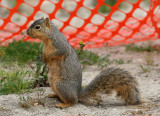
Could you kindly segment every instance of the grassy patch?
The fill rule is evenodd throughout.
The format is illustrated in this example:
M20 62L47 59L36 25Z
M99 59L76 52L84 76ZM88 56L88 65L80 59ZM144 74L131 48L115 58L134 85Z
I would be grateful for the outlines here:
M34 67L30 65L31 68L34 72L34 78L33 87L49 87L48 76L48 67L45 63L45 65L41 62L39 60L36 62L36 66Z
M126 51L130 51L141 52L147 52L160 51L160 49L154 49L154 48L151 44L144 46L138 46L131 44L127 45L126 46Z
M130 63L131 61L131 60L126 62L122 59L118 59L110 60L110 55L104 56L99 56L96 54L92 52L87 50L83 50L84 46L85 48L85 43L84 45L83 41L81 41L79 42L80 48L81 49L77 49L75 50L77 55L78 55L79 60L80 60L83 65L89 65L98 64L98 66L102 68L106 67L111 64L116 63L114 64L119 64Z
M100 66L103 64L111 64L114 62L109 59L110 56L109 55L107 56L99 56L96 54L90 51L86 50L81 51L81 52L79 55L80 50L78 49L75 50L77 54L79 54L78 57L80 61L83 65L89 65L98 64Z
M43 49L40 47L41 43L37 43L25 42L21 40L22 41L14 41L11 43L10 43L8 47L0 47L0 59L1 61L14 62L24 63L29 62L36 61L36 57L38 53L38 51L40 51Z
M140 67L143 73L150 72L151 70L151 68L149 66L145 67L141 65L140 66Z
M147 65L154 65L154 61L153 54L149 53L151 54L147 54L145 57L145 61Z
M17 41L12 42L14 43L10 43L8 47L1 47L0 50L0 61L7 61L5 64L9 61L13 64L13 63L17 62L21 63L26 64L33 70L32 73L33 76L32 81L29 80L25 78L25 77L29 76L31 71L22 69L16 69L16 68L12 71L8 71L0 70L0 94L20 93L22 93L26 91L28 91L32 88L37 87L44 87L49 86L48 79L47 80L48 69L47 65L44 64L42 60L42 47L40 43L33 43L21 41L17 42ZM117 59L111 60L109 55L107 56L99 56L96 54L92 52L87 50L83 50L84 45L83 42L80 42L80 48L82 49L77 49L75 50L77 54L79 59L83 65L91 65L95 64L99 66L101 68L107 67L109 65L115 63L115 64L119 64L128 63L128 61L126 62L122 59ZM11 70L13 69L8 68Z
M0 70L0 94L6 95L8 94L15 93L19 93L17 94L25 92L32 90L30 89L32 85L32 81L28 79L25 79L25 77L29 77L31 73L29 70L17 69L16 68L12 71L7 71L7 72L3 70Z
M77 49L75 50L78 55L79 53L78 57L80 61L83 65L90 65L97 64L100 68L104 68L111 64L120 64L129 63L133 62L131 60L125 61L122 59L115 59L111 60L110 57L110 55L104 56L99 56L96 54L90 51L86 50L81 51L81 52L79 55L80 50Z
M46 64L44 67L44 64L42 60L42 49L43 45L41 43L37 43L25 42L21 40L22 41L14 41L11 43L10 43L8 47L0 47L0 61L4 61L6 63L1 63L1 66L4 67L9 67L6 64L9 64L10 67L11 64L15 63L20 64L26 64L33 70L34 74L34 78L33 87L49 86L47 80L47 76L48 70ZM31 65L34 64L34 66Z
M44 92L37 92L36 97L34 98L28 95L29 96L23 97L25 96L20 96L19 101L19 105L23 108L29 108L33 106L41 105L44 106L45 105L45 101L42 97L42 96Z
M101 57L96 54L90 51L86 50L85 50L83 51L82 51L80 55L78 55L78 57L82 64L87 65L92 65L97 63L100 58ZM75 50L77 54L79 54L80 50L78 49Z
M36 69L35 69L37 73L39 72L41 68L43 63L42 58L42 49L43 45L40 43L33 43L21 41L12 41L14 42L10 43L8 47L0 47L0 61L6 61L6 63L5 64L9 62L11 63L16 62L26 64L26 63L29 64L31 62L35 61L36 63ZM117 64L121 64L126 63L122 60L124 59L119 59L112 61L108 58L111 56L99 56L96 54L92 52L87 50L83 50L84 45L82 41L80 44L81 48L80 50L78 49L75 50L79 58L79 59L83 65L84 65L102 64L108 62L108 64L112 64L110 63L113 62Z

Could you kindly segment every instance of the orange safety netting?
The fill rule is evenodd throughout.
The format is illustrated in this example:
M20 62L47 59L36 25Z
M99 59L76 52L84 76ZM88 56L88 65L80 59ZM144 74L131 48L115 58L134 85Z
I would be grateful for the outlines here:
M0 45L4 46L13 41L13 39L19 40L20 39L24 39L24 41L40 41L37 39L33 39L23 34L32 22L37 19L43 17L49 17L58 27L60 31L64 33L70 43L75 48L82 39L84 43L86 43L86 48L101 47L106 46L106 42L110 46L132 43L148 40L155 40L160 38L160 0L150 0L148 7L144 5L144 0L113 0L116 2L111 5L105 0L16 0L16 4L12 7L7 6L5 2L8 0L0 0ZM113 1L109 0L107 1Z

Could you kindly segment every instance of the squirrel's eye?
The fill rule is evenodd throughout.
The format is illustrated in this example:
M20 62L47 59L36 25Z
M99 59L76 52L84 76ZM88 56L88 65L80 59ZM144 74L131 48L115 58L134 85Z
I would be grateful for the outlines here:
M40 29L40 25L36 25L35 28L36 29Z

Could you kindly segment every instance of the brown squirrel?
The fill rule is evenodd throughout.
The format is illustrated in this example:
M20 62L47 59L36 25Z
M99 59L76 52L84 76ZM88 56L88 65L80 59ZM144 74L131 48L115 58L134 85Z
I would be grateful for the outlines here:
M77 103L78 102L89 104L91 103L91 100L96 102L97 103L101 101L101 98L98 96L102 93L110 93L114 90L116 91L118 96L120 96L124 99L126 103L132 105L141 103L140 98L140 94L138 89L137 86L138 85L136 79L129 74L130 73L119 68L109 68L104 70L99 74L95 77L95 79L90 82L87 86L83 88L82 85L82 76L81 65L75 52L73 48L71 47L66 38L57 28L48 18L44 19L45 18L41 18L33 23L29 28L27 31L27 33L30 37L34 38L38 38L42 41L44 45L43 50L43 61L47 63L49 67L48 79L49 81L50 86L55 93L55 94L48 95L48 97L54 97L52 98L58 97L64 102L56 104L57 107L64 108L71 106Z

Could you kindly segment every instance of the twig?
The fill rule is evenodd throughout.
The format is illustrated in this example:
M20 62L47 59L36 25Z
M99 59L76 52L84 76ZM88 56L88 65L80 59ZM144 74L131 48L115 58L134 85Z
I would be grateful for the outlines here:
M34 69L34 68L31 64L27 63L31 69L35 72L36 72Z
M47 64L45 64L42 69L42 73L41 71L40 75L43 75L47 66Z

